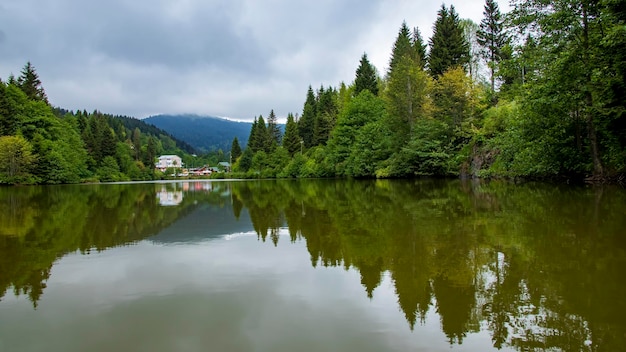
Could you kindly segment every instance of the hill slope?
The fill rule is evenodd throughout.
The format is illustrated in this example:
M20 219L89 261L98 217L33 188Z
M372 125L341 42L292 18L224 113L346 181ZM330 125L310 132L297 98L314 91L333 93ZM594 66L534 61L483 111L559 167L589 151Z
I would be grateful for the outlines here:
M192 115L157 115L146 118L143 121L166 131L175 137L188 143L199 151L209 151L221 149L224 151L230 150L234 138L237 137L240 145L243 149L247 143L252 124L245 122L238 122L215 117Z

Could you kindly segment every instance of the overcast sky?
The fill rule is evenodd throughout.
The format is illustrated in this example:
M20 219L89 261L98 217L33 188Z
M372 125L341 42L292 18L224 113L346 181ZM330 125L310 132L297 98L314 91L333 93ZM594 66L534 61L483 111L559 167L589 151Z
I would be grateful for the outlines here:
M35 66L52 105L74 110L83 109L142 118L159 113L191 113L249 120L260 114L267 116L271 108L282 118L289 112L300 114L308 86L333 85L352 81L363 51L382 74L386 69L392 45L403 20L411 27L418 26L427 42L441 1L411 0L328 0L306 1L282 0L117 0L97 1L75 0L1 0L0 5L0 77L4 80L12 73L17 76L27 60ZM482 17L484 0L457 0L452 2L461 18L469 18L478 23ZM506 0L500 0L501 10L507 11Z

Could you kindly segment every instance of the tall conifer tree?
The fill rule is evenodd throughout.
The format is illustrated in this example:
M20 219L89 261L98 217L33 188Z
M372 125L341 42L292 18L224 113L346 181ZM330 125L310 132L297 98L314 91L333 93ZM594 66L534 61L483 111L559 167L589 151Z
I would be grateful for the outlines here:
M414 48L412 44L411 34L406 22L403 22L401 26L397 37L393 47L388 69L387 76L389 76L401 59L402 57L407 55L412 57L416 53Z
M269 141L267 142L271 145L275 144L276 146L280 145L282 136L280 129L277 122L277 118L275 114L273 108L268 116L267 129Z
M434 27L433 35L430 40L430 51L428 59L428 65L431 76L437 78L449 69L458 66L465 67L469 62L469 44L466 39L457 14L453 5L448 10L443 4L439 11Z
M283 140L283 147L292 155L293 155L300 150L300 144L301 140L298 134L298 127L295 121L293 114L289 113L287 117L287 122L285 128L285 132Z
M376 71L373 65L369 61L365 52L361 58L359 66L356 71L355 86L355 96L365 89L369 90L373 95L378 95L378 84L377 80Z
M490 80L492 93L495 90L495 70L498 64L502 59L503 49L508 42L508 38L504 30L503 21L497 2L494 0L486 0L483 13L484 17L480 22L479 29L476 34L478 43L482 48L481 54L486 61L490 70Z
M299 134L303 141L306 148L309 148L313 146L314 138L314 130L315 118L317 114L317 104L315 95L311 86L309 86L306 102L305 102L302 116L298 122L298 128Z
M29 61L22 70L19 78L18 76L17 83L19 87L30 99L42 101L48 103L47 97L45 92L42 86L42 83L38 76L35 69Z
M417 59L421 68L424 69L426 65L427 54L426 53L426 45L424 42L418 27L414 27L411 39L411 44L415 53Z
M242 151L237 137L234 137L231 147L230 156L231 154L231 159L233 162L237 160L242 153Z

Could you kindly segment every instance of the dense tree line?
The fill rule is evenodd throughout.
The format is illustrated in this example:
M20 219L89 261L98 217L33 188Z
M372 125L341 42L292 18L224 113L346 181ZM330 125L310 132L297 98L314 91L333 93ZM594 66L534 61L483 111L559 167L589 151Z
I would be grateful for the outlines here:
M189 159L194 149L187 144L176 140L164 131L133 118L104 114L98 111L90 113L83 111L74 112L52 107L49 103L41 82L32 64L28 62L17 79L10 75L7 82L0 81L0 184L61 183L74 183L85 181L151 180L162 176L154 170L155 157L161 154L179 154ZM222 152L221 160L225 160Z
M427 50L418 28L411 30L406 23L401 24L384 77L380 75L363 53L352 84L341 83L338 89L332 87L308 88L301 116L289 114L284 138L269 137L263 117L256 119L250 135L250 144L238 159L235 169L243 177L412 177L417 175L589 179L596 181L622 180L626 170L626 35L623 29L626 11L620 2L612 0L591 2L568 0L550 2L540 1L513 1L511 13L503 14L494 0L487 0L484 7L484 17L480 24L461 19L453 6L439 8Z

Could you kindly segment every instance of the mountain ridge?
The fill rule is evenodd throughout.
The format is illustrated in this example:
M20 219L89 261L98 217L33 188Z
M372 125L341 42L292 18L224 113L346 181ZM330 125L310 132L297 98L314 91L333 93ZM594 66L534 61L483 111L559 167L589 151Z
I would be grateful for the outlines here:
M233 140L236 136L242 149L247 143L252 123L232 120L226 118L206 115L188 114L160 114L144 118L143 121L167 132L173 136L189 144L199 151L205 152L218 150L229 151Z

